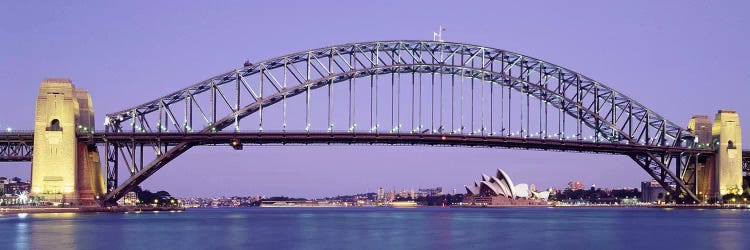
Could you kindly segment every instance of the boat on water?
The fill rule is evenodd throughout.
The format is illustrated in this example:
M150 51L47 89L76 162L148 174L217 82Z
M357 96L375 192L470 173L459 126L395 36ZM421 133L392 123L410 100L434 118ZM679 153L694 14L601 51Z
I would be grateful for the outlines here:
M394 208L414 208L418 206L418 205L416 202L412 201L396 201L392 202L388 205Z
M297 207L305 207L303 208L312 207L340 207L342 205L328 202L308 201L261 201L260 207L282 208Z

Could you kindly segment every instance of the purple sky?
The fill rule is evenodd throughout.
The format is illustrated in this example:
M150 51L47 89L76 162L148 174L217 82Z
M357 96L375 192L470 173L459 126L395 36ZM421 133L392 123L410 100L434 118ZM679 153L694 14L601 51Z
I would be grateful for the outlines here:
M0 3L0 128L32 129L34 107L39 83L46 77L69 77L79 87L87 88L91 92L98 121L102 115L136 105L237 67L246 59L257 61L307 49L360 41L410 39L430 39L441 23L446 27L445 40L470 43L509 50L549 61L587 75L635 99L668 119L686 127L687 120L694 114L714 115L719 108L736 109L742 118L750 116L750 70L745 62L750 56L749 2L663 1L629 1L625 3L604 3L600 1L525 3L518 1L430 1L410 3L399 1L371 1L367 3L311 1L301 3L244 1L198 4L175 4L171 1L147 1L117 5L41 1L25 5L20 2ZM143 184L148 189L169 191L174 195L282 195L316 197L373 191L378 187L414 188L438 186L463 192L462 186L499 167L505 169L515 182L533 183L540 187L562 187L570 180L610 187L639 186L639 181L648 179L648 175L627 157L619 156L496 149L368 146L254 146L238 152L226 147L196 147L161 170ZM0 176L29 176L29 164L0 164ZM750 128L745 128L744 137L750 138Z

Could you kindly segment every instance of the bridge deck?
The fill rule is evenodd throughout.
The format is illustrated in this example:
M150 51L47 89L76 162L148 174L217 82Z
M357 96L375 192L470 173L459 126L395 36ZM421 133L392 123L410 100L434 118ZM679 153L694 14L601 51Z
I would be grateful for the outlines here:
M600 142L595 142L584 140L565 140L529 138L470 135L387 133L354 133L338 132L334 133L320 132L313 133L297 132L240 132L238 133L107 133L85 134L79 135L80 140L98 144L109 142L161 143L174 144L185 142L197 145L227 145L234 139L239 140L245 144L378 144L401 145L428 145L515 148L521 148L547 150L622 154L642 152L661 152L678 153L682 152L703 153L712 153L711 149L687 149L679 147L668 147ZM33 131L22 133L0 133L0 146L6 146L15 144L33 146ZM743 152L743 157L750 158L750 150Z
M79 135L79 139L101 144L107 141L125 143L125 142L146 143L159 142L169 144L176 144L180 142L189 142L196 145L227 145L233 140L238 140L242 143L258 145L267 144L291 144L295 145L316 144L370 144L456 146L512 148L519 148L543 150L622 154L636 153L645 151L678 153L685 152L684 148L605 143L599 143L581 140L557 140L529 138L486 136L450 135L432 134L419 134L321 133L244 132L240 133L216 133L212 134L190 133L100 133ZM17 162L32 161L34 132L15 132L13 133L0 133L0 162ZM750 150L744 150L743 155L743 170L750 173ZM712 153L711 149L688 149L694 153Z
M211 134L195 133L163 133L159 134L141 133L107 133L84 136L89 140L95 143L112 142L125 142L148 143L160 142L170 144L188 142L197 145L227 145L233 140L238 140L244 144L373 144L406 145L464 146L477 147L520 148L531 149L621 154L653 152L678 154L682 152L705 153L712 153L711 149L689 149L678 147L663 147L642 145L599 142L594 142L583 140L565 140L530 138L487 136L480 136L441 134L434 134L360 133L324 133L274 132L242 132L240 133L215 133Z

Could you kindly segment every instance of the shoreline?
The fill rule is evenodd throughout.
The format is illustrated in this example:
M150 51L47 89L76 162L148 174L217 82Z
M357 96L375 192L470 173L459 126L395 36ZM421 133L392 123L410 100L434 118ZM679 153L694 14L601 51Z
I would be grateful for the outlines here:
M21 214L25 213L29 214L44 213L114 213L137 212L164 211L168 212L171 211L183 211L186 209L184 208L149 207L62 207L58 208L52 207L26 207L22 208L0 208L0 215L7 214Z
M750 204L639 204L641 205L631 204L624 205L604 204L547 204L545 205L457 205L452 207L482 208L533 208L538 207L561 208L639 208L664 208L687 209L750 209Z
M27 207L25 208L0 208L0 215L11 214L32 214L55 213L126 213L133 212L137 213L144 212L179 212L196 209L244 209L261 208L265 209L284 208L282 207L216 207L194 208L143 207L73 207L57 208L47 207L43 208L37 207ZM552 204L548 205L506 205L484 206L461 205L449 206L425 206L407 207L410 208L473 208L477 209L488 208L589 208L593 209L598 208L651 208L674 209L735 209L750 210L750 204L727 204L719 205L715 204L693 205L670 204L664 205L557 205ZM304 207L293 207L296 208L374 208L372 207L323 207L308 206ZM376 206L376 208L406 209L401 207Z
M607 205L603 204L589 205L561 205L550 204L546 205L463 205L441 206L427 206L405 207L381 206L352 206L346 207L342 206L338 207L330 206L294 206L284 207L280 206L276 207L198 207L190 207L185 210L193 210L228 209L283 209L287 208L296 209L316 209L337 208L348 209L371 208L397 209L412 208L443 208L447 209L454 208L535 208L592 208L590 209L600 208L604 209L611 208L659 208L682 209L746 209L750 210L750 204L728 204L720 205L712 204L696 205L678 204L656 205Z

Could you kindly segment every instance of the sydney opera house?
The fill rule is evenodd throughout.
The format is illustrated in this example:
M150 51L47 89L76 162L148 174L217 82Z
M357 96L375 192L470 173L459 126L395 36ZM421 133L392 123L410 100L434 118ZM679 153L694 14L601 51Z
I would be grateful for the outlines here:
M475 181L473 185L469 186L465 186L467 193L463 202L473 205L494 206L523 205L546 205L549 195L549 191L536 192L533 185L530 186L524 183L514 185L512 180L503 170L498 168L495 176L489 176L483 173L481 181Z

